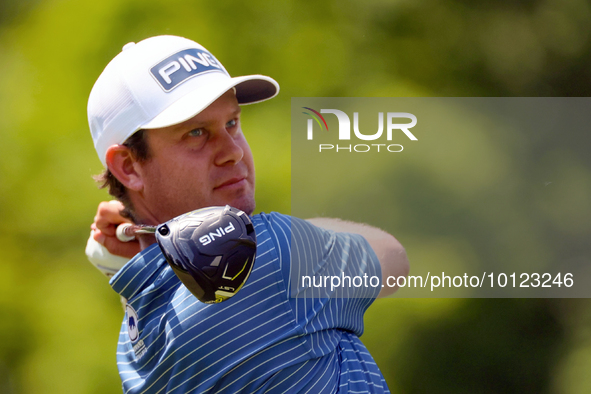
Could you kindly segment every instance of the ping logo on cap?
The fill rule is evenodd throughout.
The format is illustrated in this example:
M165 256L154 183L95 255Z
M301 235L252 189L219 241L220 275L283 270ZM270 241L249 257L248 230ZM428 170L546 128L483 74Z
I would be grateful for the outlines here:
M167 93L185 81L197 75L208 72L221 72L226 73L221 65L214 56L207 51L195 48L191 48L175 53L154 66L149 71L159 84Z

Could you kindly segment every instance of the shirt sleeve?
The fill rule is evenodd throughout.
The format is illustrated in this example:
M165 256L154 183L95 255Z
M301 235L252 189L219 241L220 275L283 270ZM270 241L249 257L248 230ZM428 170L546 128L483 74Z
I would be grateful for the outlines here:
M381 268L376 255L365 238L357 234L335 232L317 227L304 220L279 214L270 214L271 228L277 238L283 241L278 243L280 262L288 294L297 322L307 332L337 328L351 331L360 336L363 331L363 315L381 290Z

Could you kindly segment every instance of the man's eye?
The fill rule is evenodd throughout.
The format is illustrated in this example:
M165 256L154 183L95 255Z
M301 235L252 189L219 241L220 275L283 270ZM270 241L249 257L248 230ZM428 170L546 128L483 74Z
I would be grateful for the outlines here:
M198 137L202 135L203 133L203 129L199 128L200 129L195 129L190 131L188 134L190 136L194 137Z
M226 125L226 127L232 127L236 126L237 122L234 118L233 120L229 121Z

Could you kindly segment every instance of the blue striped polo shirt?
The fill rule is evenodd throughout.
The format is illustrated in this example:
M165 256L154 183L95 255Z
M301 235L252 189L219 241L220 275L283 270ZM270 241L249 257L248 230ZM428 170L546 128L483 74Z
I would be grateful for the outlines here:
M198 301L177 278L166 262L156 243L134 257L110 280L111 287L128 301L117 348L117 362L124 394L157 393L370 393L389 392L384 379L373 359L359 338L363 331L363 314L377 296L379 288L362 286L346 297L341 297L329 287L309 289L296 278L307 275L381 276L379 261L366 240L360 235L334 232L318 228L303 220L275 213L252 216L257 238L257 254L252 272L246 284L233 298L218 304L205 304Z

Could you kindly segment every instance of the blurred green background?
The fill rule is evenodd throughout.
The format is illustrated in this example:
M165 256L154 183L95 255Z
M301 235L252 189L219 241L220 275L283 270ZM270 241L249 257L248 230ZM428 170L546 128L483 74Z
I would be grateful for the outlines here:
M120 393L120 383L115 364L115 348L123 313L119 300L100 273L85 260L84 247L97 203L109 197L90 178L102 169L93 148L86 120L86 101L94 80L125 43L163 33L190 37L207 47L233 75L259 73L274 76L282 86L281 94L270 102L245 108L242 126L254 152L257 169L257 210L290 212L290 97L335 96L588 96L591 89L591 4L582 0L526 0L507 2L455 0L361 1L265 1L107 0L100 2L64 0L0 1L0 256L0 393ZM366 332L363 337L394 393L587 393L591 391L591 307L589 300L540 299L393 299L376 301L366 316ZM585 143L547 140L521 144L519 160L523 180L546 176L536 159L540 153L565 158L565 167L551 176L566 185L552 196L563 211L548 210L542 224L551 232L579 239L591 236L589 221L578 220L579 226L571 229L569 220L588 210L591 194L589 139ZM409 179L397 195L401 203L409 202L395 235L406 245L413 265L428 253L455 253L463 233L444 234L448 222L469 216L470 211L441 212L432 208L428 193L436 182L427 173L418 181ZM494 250L496 240L487 235L505 231L505 222L491 220L476 244ZM528 196L511 192L506 198L527 200Z

